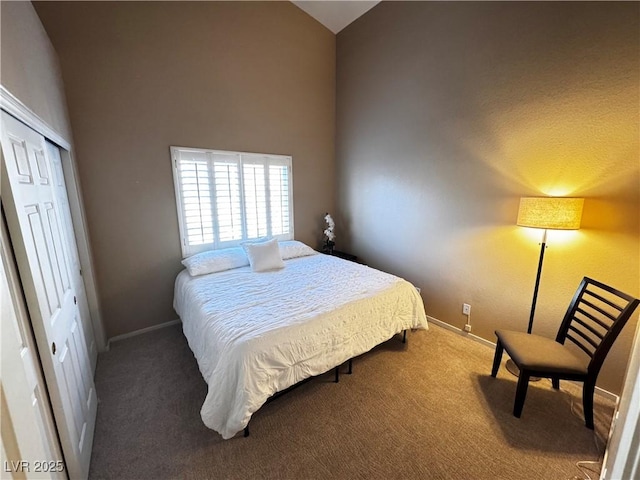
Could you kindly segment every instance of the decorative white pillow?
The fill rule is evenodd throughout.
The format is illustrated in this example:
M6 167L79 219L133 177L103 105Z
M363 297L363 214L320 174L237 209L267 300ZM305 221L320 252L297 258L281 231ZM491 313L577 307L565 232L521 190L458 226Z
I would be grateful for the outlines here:
M245 251L252 269L255 272L259 272L283 268L285 266L281 256L279 247L276 238L265 242L255 243L246 243L242 245Z
M224 271L249 265L249 260L244 250L238 247L206 251L189 257L182 260L182 264L186 267L191 276L195 276Z
M293 258L314 255L318 253L307 245L299 241L293 240L288 240L279 242L279 247L282 259L285 260Z

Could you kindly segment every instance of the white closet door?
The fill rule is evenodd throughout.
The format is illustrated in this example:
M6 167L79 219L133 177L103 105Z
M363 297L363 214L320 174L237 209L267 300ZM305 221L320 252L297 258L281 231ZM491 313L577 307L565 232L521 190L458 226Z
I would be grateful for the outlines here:
M76 293L78 307L83 326L88 353L93 373L95 373L98 352L86 294L74 232L60 152L58 146L46 140L47 151L53 168L53 184L54 192L60 208L60 227L64 240L63 244L67 250L71 265L70 272L73 286Z
M67 480L63 458L61 453L44 381L42 377L36 348L32 337L18 276L10 247L9 236L3 220L1 222L0 269L0 297L1 325L0 346L1 368L0 381L2 420L1 436L3 449L2 478L46 478ZM40 472L47 471L43 473L34 472L39 467Z
M74 267L64 240L60 219L64 216L55 194L53 168L44 137L2 111L2 200L32 323L70 479L85 479L88 475L97 407L97 401L91 366L71 272Z

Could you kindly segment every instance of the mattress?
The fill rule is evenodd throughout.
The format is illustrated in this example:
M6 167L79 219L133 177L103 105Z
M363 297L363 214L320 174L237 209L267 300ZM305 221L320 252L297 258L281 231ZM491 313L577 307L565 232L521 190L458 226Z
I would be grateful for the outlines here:
M178 275L175 285L174 307L182 321L184 333L208 387L208 392L201 409L201 416L205 425L228 439L247 426L251 417L272 395L309 377L321 374L370 349L406 329L428 329L423 303L414 286L401 278L358 264L322 254L286 260L284 269L257 273L246 267L194 277L185 270Z

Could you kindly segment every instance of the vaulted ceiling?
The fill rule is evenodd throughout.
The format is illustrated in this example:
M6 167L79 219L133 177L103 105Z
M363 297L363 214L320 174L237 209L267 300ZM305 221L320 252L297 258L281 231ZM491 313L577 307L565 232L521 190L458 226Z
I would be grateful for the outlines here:
M358 0L346 1L336 1L326 0L324 1L291 1L296 5L336 34L355 20L379 3L379 1L362 1Z

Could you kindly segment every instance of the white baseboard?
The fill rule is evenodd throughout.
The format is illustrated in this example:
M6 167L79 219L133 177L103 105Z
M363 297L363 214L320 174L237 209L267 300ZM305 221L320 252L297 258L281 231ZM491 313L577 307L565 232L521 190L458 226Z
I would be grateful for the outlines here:
M496 344L481 337L475 335L471 333L466 332L460 329L442 321L428 315L427 317L428 322L457 333L463 337L467 337L475 341L491 348L495 349Z
M461 329L430 316L427 316L428 322L453 332L490 348L495 349L496 345L495 343L478 336L466 332ZM614 402L617 406L619 401L619 396L599 387L595 386L595 393L600 396ZM577 382L572 382L579 386L581 386L581 383Z
M109 348L111 343L126 339L132 337L153 331L159 329L171 326L181 322L180 318L171 321L137 330L129 333L119 335L109 338L107 345L107 351Z

